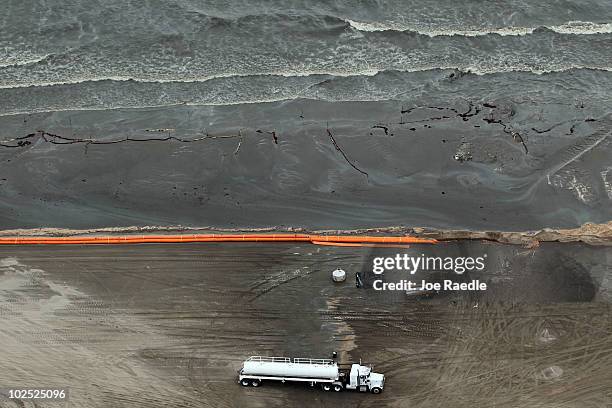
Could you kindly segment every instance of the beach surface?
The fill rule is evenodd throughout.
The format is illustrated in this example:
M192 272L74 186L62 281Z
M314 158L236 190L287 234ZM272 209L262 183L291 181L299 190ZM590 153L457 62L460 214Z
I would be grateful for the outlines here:
M439 246L414 246L399 252L419 256L487 256L487 272L463 274L419 272L414 279L450 279L459 282L477 279L490 285L486 292L447 292L420 299L401 292L382 292L354 286L353 273L371 271L373 257L393 255L397 248L340 248L285 244L209 244L66 247L0 247L0 337L5 351L0 381L5 387L69 387L69 402L39 404L45 407L142 407L155 405L229 407L350 406L379 407L483 406L604 407L612 402L609 386L612 366L610 301L612 293L609 271L612 266L610 248L571 244L544 244L532 250L515 246L457 241ZM328 358L336 350L342 363L361 360L387 376L383 394L328 393L300 385L266 383L260 388L242 388L237 382L237 370L249 355L281 355ZM340 266L347 270L349 279L341 284L331 282L331 271ZM384 272L387 282L405 278L400 271ZM18 407L4 399L0 407Z

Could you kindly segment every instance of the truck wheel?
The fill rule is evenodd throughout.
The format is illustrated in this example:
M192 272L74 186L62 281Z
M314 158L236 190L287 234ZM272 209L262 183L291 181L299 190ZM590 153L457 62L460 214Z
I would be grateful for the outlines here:
M339 392L342 391L343 388L342 385L338 384L335 384L333 388L335 392Z
M374 394L380 394L382 390L380 389L381 388L375 387L371 389L371 392Z
M249 379L245 378L240 381L240 383L241 385L246 387L250 385L251 383L251 381Z
M327 384L324 384L322 385L322 389L325 391L330 391L331 389L331 385L326 383Z
M257 379L253 379L255 380L252 380L251 384L253 387L257 387L261 385L261 380Z

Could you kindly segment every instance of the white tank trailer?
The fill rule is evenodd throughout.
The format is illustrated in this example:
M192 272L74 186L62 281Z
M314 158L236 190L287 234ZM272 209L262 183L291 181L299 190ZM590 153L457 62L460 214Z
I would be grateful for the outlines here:
M264 381L297 382L305 382L312 386L320 385L325 392L333 390L337 392L347 389L378 394L383 391L385 379L384 375L372 371L372 367L355 364L351 364L349 369L341 369L335 359L321 359L253 356L247 359L238 373L238 381L243 386L259 387Z

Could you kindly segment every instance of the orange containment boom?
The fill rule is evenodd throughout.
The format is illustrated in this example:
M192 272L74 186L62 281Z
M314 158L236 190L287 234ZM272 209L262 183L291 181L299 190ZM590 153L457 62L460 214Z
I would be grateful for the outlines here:
M303 242L321 245L354 246L381 246L413 244L434 244L439 242L435 239L404 236L375 236L341 235L337 236L327 235L292 234L196 234L192 235L147 235L105 236L51 237L28 237L24 236L16 237L0 237L0 245L35 245L39 244L48 245L60 245L123 244L162 243L224 242Z

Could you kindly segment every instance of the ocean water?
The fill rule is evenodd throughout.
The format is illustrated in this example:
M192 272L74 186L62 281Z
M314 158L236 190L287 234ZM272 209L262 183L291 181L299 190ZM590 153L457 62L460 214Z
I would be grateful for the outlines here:
M607 1L480 2L470 1L363 1L357 6L349 1L300 2L292 1L146 1L14 1L8 0L0 17L0 89L57 87L62 91L68 84L76 95L82 89L95 94L99 103L112 107L126 105L138 107L137 101L120 101L124 87L143 96L142 106L153 104L150 94L172 93L176 101L225 104L290 99L298 97L346 100L377 100L398 98L386 92L385 84L394 80L435 80L439 70L455 69L481 75L483 84L506 73L586 75L612 71L612 5ZM63 103L48 106L54 110L79 108L81 101L64 98ZM341 89L319 95L317 89L323 81ZM207 93L204 99L197 91Z

